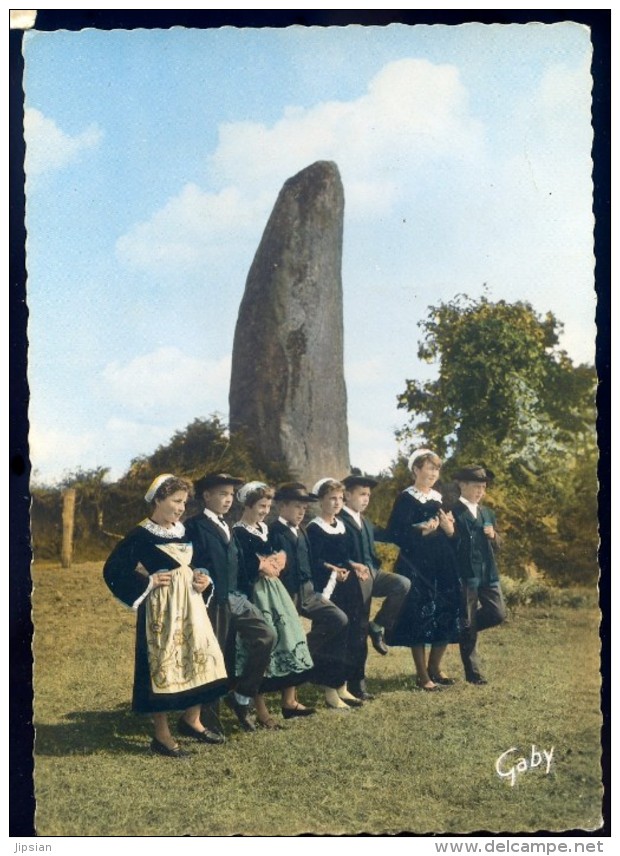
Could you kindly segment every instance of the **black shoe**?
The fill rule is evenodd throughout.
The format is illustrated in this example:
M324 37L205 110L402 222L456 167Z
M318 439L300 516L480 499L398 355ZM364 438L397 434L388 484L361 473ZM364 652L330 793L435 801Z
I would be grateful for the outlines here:
M368 692L365 679L359 682L348 682L347 686L350 693L362 701L369 701L374 699L375 695Z
M253 719L250 715L250 705L243 705L238 702L233 693L229 693L225 698L226 703L235 714L243 730L249 733L253 733L258 729Z
M389 650L384 641L384 629L376 630L369 628L369 635L373 646L378 653L382 655L388 655Z
M289 719L299 717L304 717L315 714L316 710L313 708L286 708L282 707L282 714L284 719Z
M150 747L152 752L166 757L177 758L182 758L189 757L189 753L179 747L172 749L167 747L155 738L153 738Z
M178 722L178 732L183 735L204 743L216 745L221 744L225 742L225 735L216 733L205 728L202 732L189 725L185 719L181 717Z
M471 674L466 676L467 682L476 685L486 685L488 682L484 677L477 673Z
M437 674L431 674L429 671L429 677L433 682L442 686L451 686L456 683L455 679L447 677L443 677Z

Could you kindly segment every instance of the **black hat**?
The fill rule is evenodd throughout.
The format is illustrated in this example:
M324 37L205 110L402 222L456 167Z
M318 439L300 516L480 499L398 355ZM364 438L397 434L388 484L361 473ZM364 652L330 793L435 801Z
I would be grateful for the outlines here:
M455 481L484 483L493 481L494 477L494 473L490 470L480 465L469 465L458 470L453 477Z
M195 492L199 497L206 490L219 486L226 485L238 486L243 484L245 480L234 477L227 473L208 473L195 482Z
M368 476L363 475L358 471L354 472L342 479L341 482L347 490L349 490L357 486L373 488L378 484L377 480Z
M282 501L286 502L290 501L311 502L317 501L318 497L314 494L307 491L306 487L302 483L290 482L281 485L277 490L274 497L275 501Z

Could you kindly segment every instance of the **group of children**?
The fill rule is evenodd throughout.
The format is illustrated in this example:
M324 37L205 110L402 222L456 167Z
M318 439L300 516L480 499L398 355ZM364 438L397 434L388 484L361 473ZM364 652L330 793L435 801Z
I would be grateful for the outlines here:
M468 467L455 474L462 496L454 509L446 513L434 488L441 462L431 450L421 449L409 459L414 484L398 496L386 530L377 530L364 515L376 480L354 472L341 481L324 477L308 492L303 484L290 482L274 490L259 480L247 483L227 473L209 473L194 484L204 510L180 523L194 485L169 473L157 477L145 495L152 512L115 549L104 566L104 579L114 595L138 611L133 710L153 714L155 734L150 748L158 754L177 758L185 754L170 731L168 711L183 710L177 733L205 743L223 743L225 738L212 711L222 695L245 732L282 727L266 706L265 693L280 691L282 718L308 717L316 712L297 699L297 687L308 680L322 688L328 709L344 713L372 699L365 680L368 636L379 655L388 654L388 644L412 648L419 688L433 692L455 682L441 670L441 660L448 643L459 643L468 682L484 684L477 657L477 631L501 622L505 616L494 556L498 541L493 513L479 503L491 474L482 467ZM395 543L401 551L393 574L381 570L374 539ZM236 497L244 510L234 526L225 519ZM384 598L380 610L370 619L371 598ZM318 513L303 527L310 503L317 503ZM277 518L267 525L273 502L277 503ZM299 616L312 622L307 636Z

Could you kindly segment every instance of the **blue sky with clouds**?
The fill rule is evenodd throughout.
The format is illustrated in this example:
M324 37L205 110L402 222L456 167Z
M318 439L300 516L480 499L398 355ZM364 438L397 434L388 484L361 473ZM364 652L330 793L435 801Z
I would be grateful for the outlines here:
M26 111L30 419L34 478L50 482L77 467L109 466L117 478L136 455L149 452L195 418L218 412L226 419L232 336L247 272L278 191L287 178L318 159L335 160L341 172L346 198L343 261L345 357L352 464L374 472L387 466L398 450L392 432L405 421L395 402L408 377L427 377L435 370L417 361L418 323L429 305L463 292L479 297L485 284L491 299L529 300L541 314L551 309L565 325L563 345L576 362L593 361L595 296L593 280L589 32L581 24L553 24L257 29L28 32L24 38Z

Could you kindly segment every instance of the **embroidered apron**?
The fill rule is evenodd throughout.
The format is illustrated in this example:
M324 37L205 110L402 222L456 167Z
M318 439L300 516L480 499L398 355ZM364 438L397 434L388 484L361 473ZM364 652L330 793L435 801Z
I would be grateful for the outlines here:
M159 544L159 549L181 565L171 571L172 579L169 586L161 586L151 591L146 601L146 631L149 669L153 693L171 694L193 689L227 677L224 659L210 622L202 595L192 588L193 572L189 565L192 559L192 545L183 543Z

